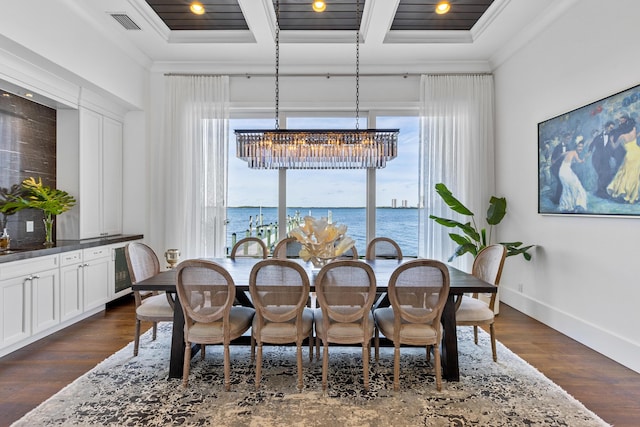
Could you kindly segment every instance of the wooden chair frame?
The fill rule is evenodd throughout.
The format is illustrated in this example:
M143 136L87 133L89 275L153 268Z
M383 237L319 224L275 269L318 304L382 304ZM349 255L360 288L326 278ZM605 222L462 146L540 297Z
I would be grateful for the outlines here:
M327 386L329 347L329 343L344 344L362 344L362 350L364 387L367 391L369 387L369 353L370 345L373 334L373 324L369 325L371 314L371 308L374 302L376 293L376 280L374 270L367 264L357 260L336 260L325 265L319 272L315 282L317 298L322 314L322 327L318 329L318 320L315 318L316 330L316 340L321 338L323 345L323 370L322 377L323 391ZM327 300L325 293L328 292L327 286L328 278L333 269L356 268L361 269L365 272L369 282L361 285L368 288L365 301L358 306L354 304L348 312L333 309ZM358 337L342 337L331 333L332 328L346 323L357 324L362 331L362 335ZM347 298L349 293L345 292Z
M253 322L253 328L252 333L257 345L256 376L256 389L260 385L262 361L262 343L281 344L295 342L297 347L298 389L303 390L302 343L307 336L309 340L309 353L311 361L313 354L313 312L306 307L309 296L310 284L307 272L300 264L289 260L273 258L258 262L251 270L249 282L250 293L256 312ZM271 283L265 286L259 280L261 270L270 268L274 266L282 270L287 269L296 273L300 280L300 287L297 300L287 298L287 294L295 296L292 292L292 286L284 284L280 285ZM304 315L306 311L311 317L311 322L305 329ZM291 334L287 335L282 332L286 326L293 326ZM278 331L275 335L268 333L273 329L274 323ZM274 293L278 294L275 296L269 296Z
M388 293L393 313L393 329L392 333L385 329L385 325L379 321L379 313L389 308L378 309L373 312L377 323L375 342L377 360L379 343L378 330L394 342L394 390L399 390L400 348L402 344L420 346L426 346L427 359L429 355L429 349L433 346L437 390L441 391L442 377L439 346L442 339L441 316L449 294L450 281L448 268L441 261L426 259L417 259L406 262L395 269L389 280ZM399 297L398 290L398 284L404 273L411 269L426 267L439 270L441 275L441 284L438 294L438 300L429 310L412 310L404 305ZM429 326L434 335L420 334L403 334L403 330L422 324ZM429 283L424 279L418 279L419 287L428 288Z

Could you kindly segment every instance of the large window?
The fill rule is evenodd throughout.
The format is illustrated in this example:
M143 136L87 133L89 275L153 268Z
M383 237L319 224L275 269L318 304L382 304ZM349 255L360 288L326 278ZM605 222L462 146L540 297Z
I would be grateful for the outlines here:
M378 116L376 120L376 128L382 129L391 128L400 128L398 155L395 159L387 163L386 167L377 171L376 176L376 235L392 238L398 242L405 256L418 256L418 200L419 194L418 185L419 121L418 116Z
M247 163L236 157L236 150L235 129L272 129L275 121L271 119L231 119L229 124L230 132L230 139L228 170L227 237L227 248L230 249L236 239L259 233L265 238L270 233L275 241L276 232L278 197L278 170L256 170L248 168Z
M388 163L385 169L376 170L375 181L376 214L375 235L392 237L400 244L406 256L417 256L417 232L418 218L417 211L418 185L418 118L402 116L381 116L376 118L376 128L400 128L398 157ZM367 170L286 170L286 218L303 217L310 214L316 217L331 216L333 221L348 226L348 234L357 241L356 248L361 256L365 254L366 242ZM232 246L234 232L236 239L244 237L248 231L253 235L260 232L262 237L273 243L277 240L275 225L278 221L278 170L250 170L245 162L236 158L234 129L273 129L273 119L230 119L229 179L227 245ZM354 117L287 117L285 126L290 129L354 129ZM360 128L367 129L366 119L360 119Z

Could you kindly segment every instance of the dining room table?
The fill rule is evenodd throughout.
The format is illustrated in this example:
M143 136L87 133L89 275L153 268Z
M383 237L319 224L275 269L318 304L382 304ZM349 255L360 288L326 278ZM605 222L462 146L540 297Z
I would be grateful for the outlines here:
M448 265L450 280L450 291L440 320L443 326L443 334L441 346L441 362L443 378L449 381L459 381L458 349L455 311L456 299L466 293L497 293L497 286L483 281L470 274ZM241 305L252 306L251 300L247 295L249 288L249 279L252 268L261 259L253 258L205 258L221 265L230 273L236 288L236 299ZM183 368L185 350L184 333L184 320L183 311L177 295L175 299L169 368L169 378L182 378ZM387 259L365 260L359 260L368 264L373 268L376 279L376 291L382 295L376 302L376 306L383 306L389 302L385 297L389 280L393 272L398 266L413 258L404 258L403 260ZM152 277L132 285L132 290L143 291L162 291L176 294L177 271L171 269L160 273ZM311 292L315 291L314 281L319 269L314 268L312 264L299 259L291 259L302 265L310 276Z

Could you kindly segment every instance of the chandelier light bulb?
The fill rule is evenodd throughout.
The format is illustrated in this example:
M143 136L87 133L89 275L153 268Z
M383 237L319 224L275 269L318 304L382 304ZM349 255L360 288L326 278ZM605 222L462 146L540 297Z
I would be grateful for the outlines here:
M438 3L436 7L435 12L438 14L445 14L450 11L451 6L450 5L448 1L443 1L439 3Z
M202 15L205 13L205 9L204 7L201 3L197 2L192 2L190 6L190 8L191 12L197 15Z
M325 1L319 0L317 1L313 1L312 7L315 12L322 12L326 9L326 5Z

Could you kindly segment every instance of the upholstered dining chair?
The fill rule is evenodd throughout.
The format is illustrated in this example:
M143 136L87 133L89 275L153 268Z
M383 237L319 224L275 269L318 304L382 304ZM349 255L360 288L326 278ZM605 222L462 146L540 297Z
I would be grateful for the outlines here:
M358 252L355 246L352 247L336 258L339 260L358 260L359 258Z
M231 260L241 257L250 258L258 258L267 259L269 252L267 247L263 240L257 237L246 237L237 241L235 245L232 248L230 255Z
M174 307L170 294L147 291L149 292L133 291L136 309L136 318L134 344L134 356L138 356L141 321L153 322L153 341L157 336L157 326L158 322L169 321L173 322ZM142 243L137 242L133 242L125 245L125 256L132 285L156 275L160 272L160 266L159 261L154 251L148 246Z
M433 349L437 391L441 390L442 379L440 354L439 347L442 337L441 315L448 296L450 283L448 269L442 262L436 260L422 259L415 259L402 264L396 268L389 279L388 292L391 306L374 310L374 316L378 330L394 343L394 390L399 390L399 379L400 349L401 345L426 346L427 354L431 345ZM379 337L375 334L376 360L378 356Z
M302 344L304 338L309 338L309 356L311 361L313 356L313 311L305 306L309 297L310 284L308 276L304 268L299 264L290 260L273 258L258 262L252 269L249 280L249 287L256 313L253 320L252 333L257 346L256 377L255 384L257 390L260 386L263 348L263 343L275 344L296 343L297 349L298 387L301 391L303 387Z
M273 258L285 259L288 258L300 258L299 253L302 248L302 244L294 237L285 237L276 243L272 255Z
M459 298L456 302L456 324L459 326L473 326L474 330L474 341L477 346L478 342L478 326L485 325L489 325L493 360L497 362L494 321L495 315L494 308L497 296L497 293L490 294L490 298L488 303L479 299L479 295L477 293L470 296L464 295ZM491 284L498 285L499 283L507 252L506 248L500 244L495 244L486 247L477 254L473 264L472 271L473 276Z
M377 237L372 239L367 246L365 259L369 260L380 259L393 259L402 260L403 258L402 250L396 241L387 237Z
M224 348L224 385L226 390L230 390L230 354L229 345L231 341L243 335L250 327L255 312L253 308L233 305L235 298L235 284L231 276L223 266L211 261L199 259L182 261L176 268L177 280L176 287L183 311L185 322L184 331L185 347L183 377L183 387L187 388L191 357L191 344L201 344L204 352L204 345L223 344Z
M325 265L319 272L315 282L317 297L320 308L315 310L314 319L316 330L316 339L322 339L323 347L322 385L324 390L327 386L329 355L329 344L362 344L363 380L365 390L369 390L369 353L370 345L374 332L374 321L371 309L375 298L376 280L373 269L366 263L356 260L336 260Z

